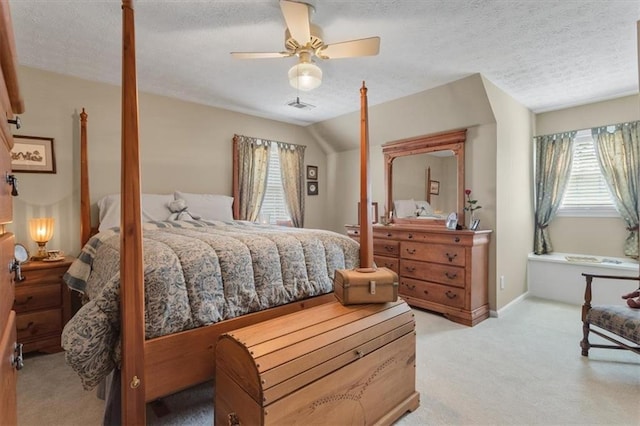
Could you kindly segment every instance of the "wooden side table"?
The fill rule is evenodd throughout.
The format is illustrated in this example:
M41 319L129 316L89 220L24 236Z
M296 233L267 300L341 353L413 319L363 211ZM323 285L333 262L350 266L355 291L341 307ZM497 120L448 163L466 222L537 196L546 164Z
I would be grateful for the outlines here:
M61 335L63 327L71 317L71 304L70 293L62 278L75 258L67 256L63 260L50 262L46 261L30 261L23 263L21 267L23 280L15 283L15 298L13 308L16 312L17 342L24 344L23 352L40 351L50 353L61 351Z

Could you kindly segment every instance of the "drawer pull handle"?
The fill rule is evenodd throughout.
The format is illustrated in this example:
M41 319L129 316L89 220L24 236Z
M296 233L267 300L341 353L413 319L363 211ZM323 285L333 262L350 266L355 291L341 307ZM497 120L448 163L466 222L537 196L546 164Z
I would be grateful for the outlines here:
M459 237L455 237L454 240L455 243L460 242L460 238Z
M30 329L35 323L33 322L29 322L27 326L23 328L17 328L17 331L25 331Z
M393 268L394 265L391 263L385 263L385 267L390 269L394 269Z
M450 262L451 262L457 257L457 253L452 254L448 253L445 254L449 261Z
M392 237L392 233L387 233L386 236L388 237Z
M408 239L413 239L413 234L409 234L408 237Z
M362 358L364 356L364 352L361 350L356 350L356 356L357 354L358 358Z
M389 252L393 252L395 247L393 246L384 246L385 250Z
M411 249L407 248L406 250L408 254L414 254L416 253L416 249Z
M426 296L427 295L429 294L428 290L423 290L423 292Z
M16 300L14 301L14 305L18 306L22 306L28 304L33 298L33 296L28 296L24 301L20 301L20 302Z
M457 273L449 273L448 271L443 274L448 278L452 280L456 278L457 277Z
M457 294L454 293L450 291L448 291L444 294L450 299L453 299L457 297Z
M407 267L409 266L405 267L406 271L409 272L414 272L416 268L414 267Z
M401 283L410 290L415 290L415 288L416 286L412 284L413 285L410 285L404 282Z

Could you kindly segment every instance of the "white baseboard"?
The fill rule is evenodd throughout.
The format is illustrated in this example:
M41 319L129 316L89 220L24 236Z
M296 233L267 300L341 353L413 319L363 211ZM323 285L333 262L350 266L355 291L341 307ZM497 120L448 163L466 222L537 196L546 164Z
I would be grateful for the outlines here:
M529 292L525 292L525 293L519 296L497 311L493 310L490 310L490 317L498 318L511 308L518 303L519 303L527 297L528 297Z

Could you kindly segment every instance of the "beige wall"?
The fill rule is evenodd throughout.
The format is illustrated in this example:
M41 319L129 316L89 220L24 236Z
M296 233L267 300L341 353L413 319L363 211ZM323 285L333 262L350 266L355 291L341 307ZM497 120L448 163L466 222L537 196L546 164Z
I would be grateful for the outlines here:
M570 217L557 217L548 225L554 251L572 253L617 257L624 257L623 244L627 234L623 220L619 218L592 218ZM542 135L565 131L586 129L598 126L640 120L640 101L638 94L601 102L536 115L536 135Z
M20 67L19 80L27 111L21 116L23 127L13 133L54 138L57 174L36 174L18 173L20 196L14 200L14 222L12 226L18 242L25 243L32 252L36 246L29 239L26 225L28 218L39 216L53 216L56 220L56 229L53 239L48 246L72 253L79 251L79 124L78 115L84 106L89 114L88 126L91 198L94 203L102 196L119 192L120 169L120 88L29 68ZM141 93L139 101L142 191L153 193L171 193L174 189L187 192L232 194L232 138L235 133L306 145L305 163L318 166L320 172L319 195L306 198L305 227L327 228L324 209L328 202L326 166L326 156L318 144L303 127L288 124L159 96Z
M496 308L500 309L519 296L527 291L526 276L528 253L532 251L533 241L533 225L534 221L532 197L532 155L531 140L534 118L530 111L488 80L483 79L496 119L497 142L491 151L495 156L496 166L494 178L496 199L496 229L493 236L495 241L496 257L495 272L496 286L489 291L495 291ZM504 288L499 285L503 276Z

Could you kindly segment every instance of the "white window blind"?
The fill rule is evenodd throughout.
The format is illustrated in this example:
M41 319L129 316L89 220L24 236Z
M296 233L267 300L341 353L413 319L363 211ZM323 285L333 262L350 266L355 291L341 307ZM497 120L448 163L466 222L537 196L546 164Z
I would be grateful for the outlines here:
M610 193L599 167L595 152L594 143L590 130L582 130L577 132L574 142L572 168L567 188L558 214L564 216L613 216L617 215Z
M270 150L269 169L267 179L267 185L264 199L261 207L260 214L263 218L268 216L270 224L275 224L279 221L289 221L290 217L287 209L281 177L281 171L277 145L273 144Z

